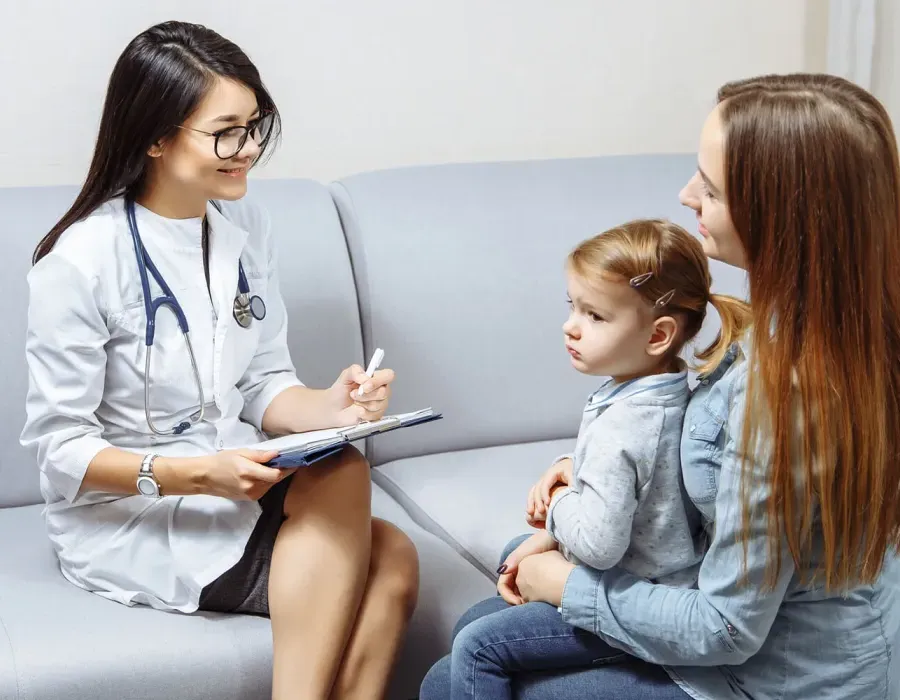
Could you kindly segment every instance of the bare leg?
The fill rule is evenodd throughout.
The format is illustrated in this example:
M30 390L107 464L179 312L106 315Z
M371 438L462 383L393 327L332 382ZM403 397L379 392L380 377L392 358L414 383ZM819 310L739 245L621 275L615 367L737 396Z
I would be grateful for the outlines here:
M372 700L383 698L410 618L414 610L418 593L418 557L414 545L405 534L393 525L380 519L373 519L371 559L368 581L351 638L333 689L332 698L339 700L363 699Z
M368 577L372 536L371 515L371 488L369 467L364 457L355 449L349 448L318 466L301 469L294 474L284 505L286 520L281 527L275 543L269 581L269 607L274 642L273 696L274 700L325 700L329 696L354 624Z

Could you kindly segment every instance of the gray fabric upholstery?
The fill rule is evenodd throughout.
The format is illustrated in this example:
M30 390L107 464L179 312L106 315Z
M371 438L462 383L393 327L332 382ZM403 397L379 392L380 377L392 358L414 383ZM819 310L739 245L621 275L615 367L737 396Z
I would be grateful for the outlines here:
M395 700L413 698L418 695L419 684L430 666L439 658L449 652L452 629L459 618L472 604L495 593L494 584L444 542L414 522L398 503L376 485L373 489L373 514L397 525L409 535L418 550L420 566L419 598L404 647L399 658L395 675L388 698Z
M327 387L337 378L339 371L354 363L363 364L368 360L363 355L358 303L352 271L337 211L327 189L318 183L305 180L260 180L252 183L249 195L269 212L279 258L280 287L288 312L288 341L300 380L312 387Z
M566 254L577 242L633 217L666 216L696 231L694 216L678 203L678 192L697 167L693 156L674 155L419 167L353 176L331 186L347 237L359 293L366 352L380 346L386 350L386 364L398 372L394 404L399 411L432 405L447 415L443 422L412 431L400 431L373 441L370 454L373 464L438 452L575 436L582 404L596 382L573 372L563 348L561 327L567 313L563 267ZM716 268L721 288L740 290L743 277L725 268Z
M504 546L515 536L534 531L525 523L525 508L528 490L558 455L573 451L575 439L565 439L444 453L398 460L376 468L373 479L404 507L416 522L430 531L438 534L486 574L493 578Z
M0 326L0 352L3 370L0 376L0 506L38 503L42 500L38 488L38 472L33 456L20 446L19 439L25 416L25 400L28 378L24 349L28 294L26 276L31 266L32 254L36 245L67 209L77 192L69 187L33 188L0 189L0 209L4 214L4 270L2 278L2 293L9 303L5 304L8 316Z
M73 700L132 700L168 698L259 700L270 694L271 634L269 621L263 618L202 613L190 616L138 607L129 608L80 590L63 579L45 534L39 506L0 509L0 530L5 540L0 553L0 700L41 700L63 697ZM451 627L466 608L493 591L492 583L441 541L414 524L394 501L377 487L373 489L373 513L398 525L411 536L419 552L422 569L419 603L391 692L393 698L412 698L429 664L448 650Z
M382 467L374 472L373 512L399 525L416 542L421 564L420 600L389 698L412 698L428 665L447 651L451 626L469 605L493 592L492 573L505 541L526 530L523 513L526 491L553 457L572 448L584 400L597 381L574 373L562 348L560 327L566 315L563 260L573 244L607 227L637 216L668 216L694 229L693 217L677 204L677 192L695 168L693 156L633 157L412 168L350 177L328 189L308 181L257 181L250 191L270 212L280 255L282 292L289 311L289 339L299 375L309 386L325 386L350 362L364 363L377 345L387 350L385 365L398 371L392 408L399 411L432 405L446 414L445 421L377 438L368 454ZM75 188L0 189L0 206L6 217L7 266L2 281L10 315L0 331L5 372L0 379L0 537L0 700L51 698L264 698L269 691L271 645L268 620L208 614L184 616L121 606L80 590L63 580L44 532L39 506L6 507L39 502L37 467L18 443L27 381L23 353L27 271L33 246L71 203ZM714 265L718 290L742 292L743 275Z

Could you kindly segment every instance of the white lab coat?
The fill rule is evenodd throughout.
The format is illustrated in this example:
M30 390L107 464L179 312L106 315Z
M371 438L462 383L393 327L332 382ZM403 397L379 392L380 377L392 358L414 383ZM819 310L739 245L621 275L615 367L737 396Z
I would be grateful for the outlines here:
M36 453L49 537L59 558L63 575L73 583L117 602L188 612L196 611L202 588L238 562L260 513L259 504L209 496L166 496L160 499L82 491L81 486L88 465L97 453L110 445L144 455L150 451L169 456L197 456L261 440L261 418L270 401L284 389L299 384L286 344L286 313L279 291L268 220L261 210L243 201L224 205L224 217L210 204L210 291L204 278L200 219L169 220L137 206L137 222L145 248L185 311L206 397L205 420L178 437L156 437L150 432L144 413L145 310L133 244L120 198L104 205L85 220L70 227L52 251L28 273L30 296L26 348L29 376L26 423L20 441ZM197 390L186 347L173 315L164 307L159 310L151 363L151 413L157 427L167 429L197 410ZM239 257L243 264L252 293L261 296L268 307L265 319L243 330L231 316L237 286ZM154 298L162 292L149 276Z

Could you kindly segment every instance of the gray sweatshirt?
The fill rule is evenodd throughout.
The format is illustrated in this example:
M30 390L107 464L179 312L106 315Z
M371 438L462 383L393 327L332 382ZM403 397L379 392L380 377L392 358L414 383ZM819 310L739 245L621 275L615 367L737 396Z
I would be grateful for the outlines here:
M684 494L681 475L680 448L683 419L690 394L686 371L675 373L650 376L619 383L610 380L591 396L584 412L573 456L575 482L554 498L547 516L546 527L568 560L602 570L618 565L634 575L675 585L692 585L704 550L699 516Z

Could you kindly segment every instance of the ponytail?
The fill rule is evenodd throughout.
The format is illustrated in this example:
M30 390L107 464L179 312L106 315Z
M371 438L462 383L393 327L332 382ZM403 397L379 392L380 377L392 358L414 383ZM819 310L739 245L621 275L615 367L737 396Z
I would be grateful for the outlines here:
M720 318L721 329L715 341L709 346L700 352L696 353L696 358L704 362L698 371L703 375L714 370L722 361L731 345L742 337L751 324L752 315L749 304L735 297L715 294L711 294L709 301L715 309Z

